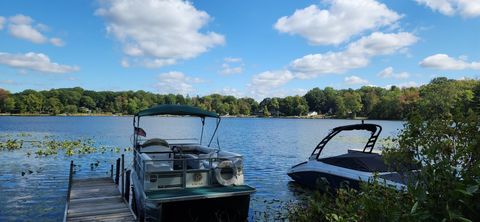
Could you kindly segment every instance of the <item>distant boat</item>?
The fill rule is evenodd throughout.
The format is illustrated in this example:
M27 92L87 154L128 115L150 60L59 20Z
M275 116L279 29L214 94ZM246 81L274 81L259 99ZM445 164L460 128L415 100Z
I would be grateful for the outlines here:
M134 134L133 140L134 148L133 167L131 177L135 202L133 208L138 218L142 221L214 221L226 218L230 221L246 221L248 214L250 195L255 192L254 188L244 184L243 159L242 155L210 147L220 123L220 118L218 114L194 107L182 105L161 105L138 112L133 118ZM157 138L144 139L148 134L140 126L141 117L157 115L191 116L200 117L202 127L200 139L184 138L165 139ZM216 119L216 126L210 139L204 146L203 136L205 121L208 117ZM170 127L175 128L174 123Z
M335 189L345 184L353 188L358 188L360 181L367 182L376 180L383 185L394 188L398 190L406 189L406 176L392 170L383 160L381 153L373 152L374 146L382 129L381 125L371 124L365 124L361 124L347 125L334 128L316 147L313 151L308 161L295 165L288 171L288 175L294 180L300 184L313 188L318 188L323 183ZM363 150L348 150L348 153L336 156L322 158L320 155L326 145L334 136L343 131L351 131L353 130L366 130L371 132L371 135ZM414 166L407 170L415 170Z

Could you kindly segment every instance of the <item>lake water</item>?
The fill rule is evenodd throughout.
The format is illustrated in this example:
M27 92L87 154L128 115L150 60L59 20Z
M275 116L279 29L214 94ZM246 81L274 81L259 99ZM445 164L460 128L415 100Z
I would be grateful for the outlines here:
M41 140L46 137L59 140L92 139L96 146L106 148L107 152L79 155L69 157L62 154L52 157L38 157L34 154L27 156L27 151L32 153L36 150L26 142L21 150L11 151L0 151L0 221L20 220L51 221L60 221L63 217L66 197L69 161L74 160L77 165L75 177L98 176L109 175L110 165L123 153L123 149L130 147L132 134L132 117L13 117L5 116L0 118L0 140L11 138L20 138L26 140ZM242 118L223 118L218 132L220 148L226 150L242 154L244 158L244 168L246 183L256 188L257 192L252 197L250 208L250 220L257 220L265 217L274 218L282 210L281 205L286 202L296 201L306 195L304 190L290 180L286 173L291 166L307 159L315 146L334 127L361 122L354 120ZM148 137L174 138L199 138L201 126L199 118L155 117L141 119L141 125L146 131ZM366 132L350 132L337 135L325 149L323 155L334 155L344 153L351 148L362 148L369 137ZM402 121L372 121L365 123L376 123L384 128L380 139L395 135L402 126ZM206 132L213 131L214 123L211 119L207 124ZM131 153L126 151L126 167L131 162ZM215 138L211 146L218 146ZM208 139L211 134L207 133L204 138ZM118 153L115 148L121 148ZM381 143L376 146L381 147Z

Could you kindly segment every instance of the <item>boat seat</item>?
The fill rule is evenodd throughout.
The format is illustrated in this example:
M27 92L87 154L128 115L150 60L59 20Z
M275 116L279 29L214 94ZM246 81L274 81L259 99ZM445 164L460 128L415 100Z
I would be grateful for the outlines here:
M169 147L169 145L167 141L159 138L151 138L153 139L149 139L142 144L141 146L144 147L155 145L166 146L164 147Z
M151 161L154 160L169 160L169 154L151 154L143 153L142 152L141 157L145 162L145 172L152 172L169 171L173 170L173 161Z
M202 169L203 167L202 161L197 159L200 158L196 155L192 154L184 154L184 159L185 157L186 161L187 168L192 169Z
M171 152L171 150L168 143L165 140L157 138L153 138L146 141L142 144L141 145L141 152L146 153L153 153L158 152L160 153Z

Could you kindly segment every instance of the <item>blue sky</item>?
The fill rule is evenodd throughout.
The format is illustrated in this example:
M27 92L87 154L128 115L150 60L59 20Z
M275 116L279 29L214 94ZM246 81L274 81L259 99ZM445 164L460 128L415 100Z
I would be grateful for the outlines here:
M47 1L0 1L0 87L14 92L30 89L38 90L77 86L94 90L143 90L158 93L176 93L194 95L217 93L258 98L303 94L312 87L358 88L363 85L388 86L417 86L429 82L434 76L444 76L455 79L477 78L480 67L480 0L437 0L377 1L373 0L277 1L234 1L216 0L187 2L179 0L103 0Z

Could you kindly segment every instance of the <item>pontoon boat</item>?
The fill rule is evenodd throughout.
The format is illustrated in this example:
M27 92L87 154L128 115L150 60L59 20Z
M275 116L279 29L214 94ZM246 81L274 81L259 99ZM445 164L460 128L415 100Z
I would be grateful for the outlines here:
M248 215L250 196L256 189L244 184L243 161L242 155L214 148L210 146L220 123L220 118L218 114L194 107L181 105L160 105L155 107L138 112L134 117L134 136L133 141L134 145L133 166L131 176L135 206L132 207L141 221L215 221L219 220L240 221L245 221ZM147 133L140 126L141 117L158 115L191 116L199 117L202 125L200 140L195 142L182 140L154 138L144 139ZM204 145L203 136L206 117L216 118L216 127L210 140Z

